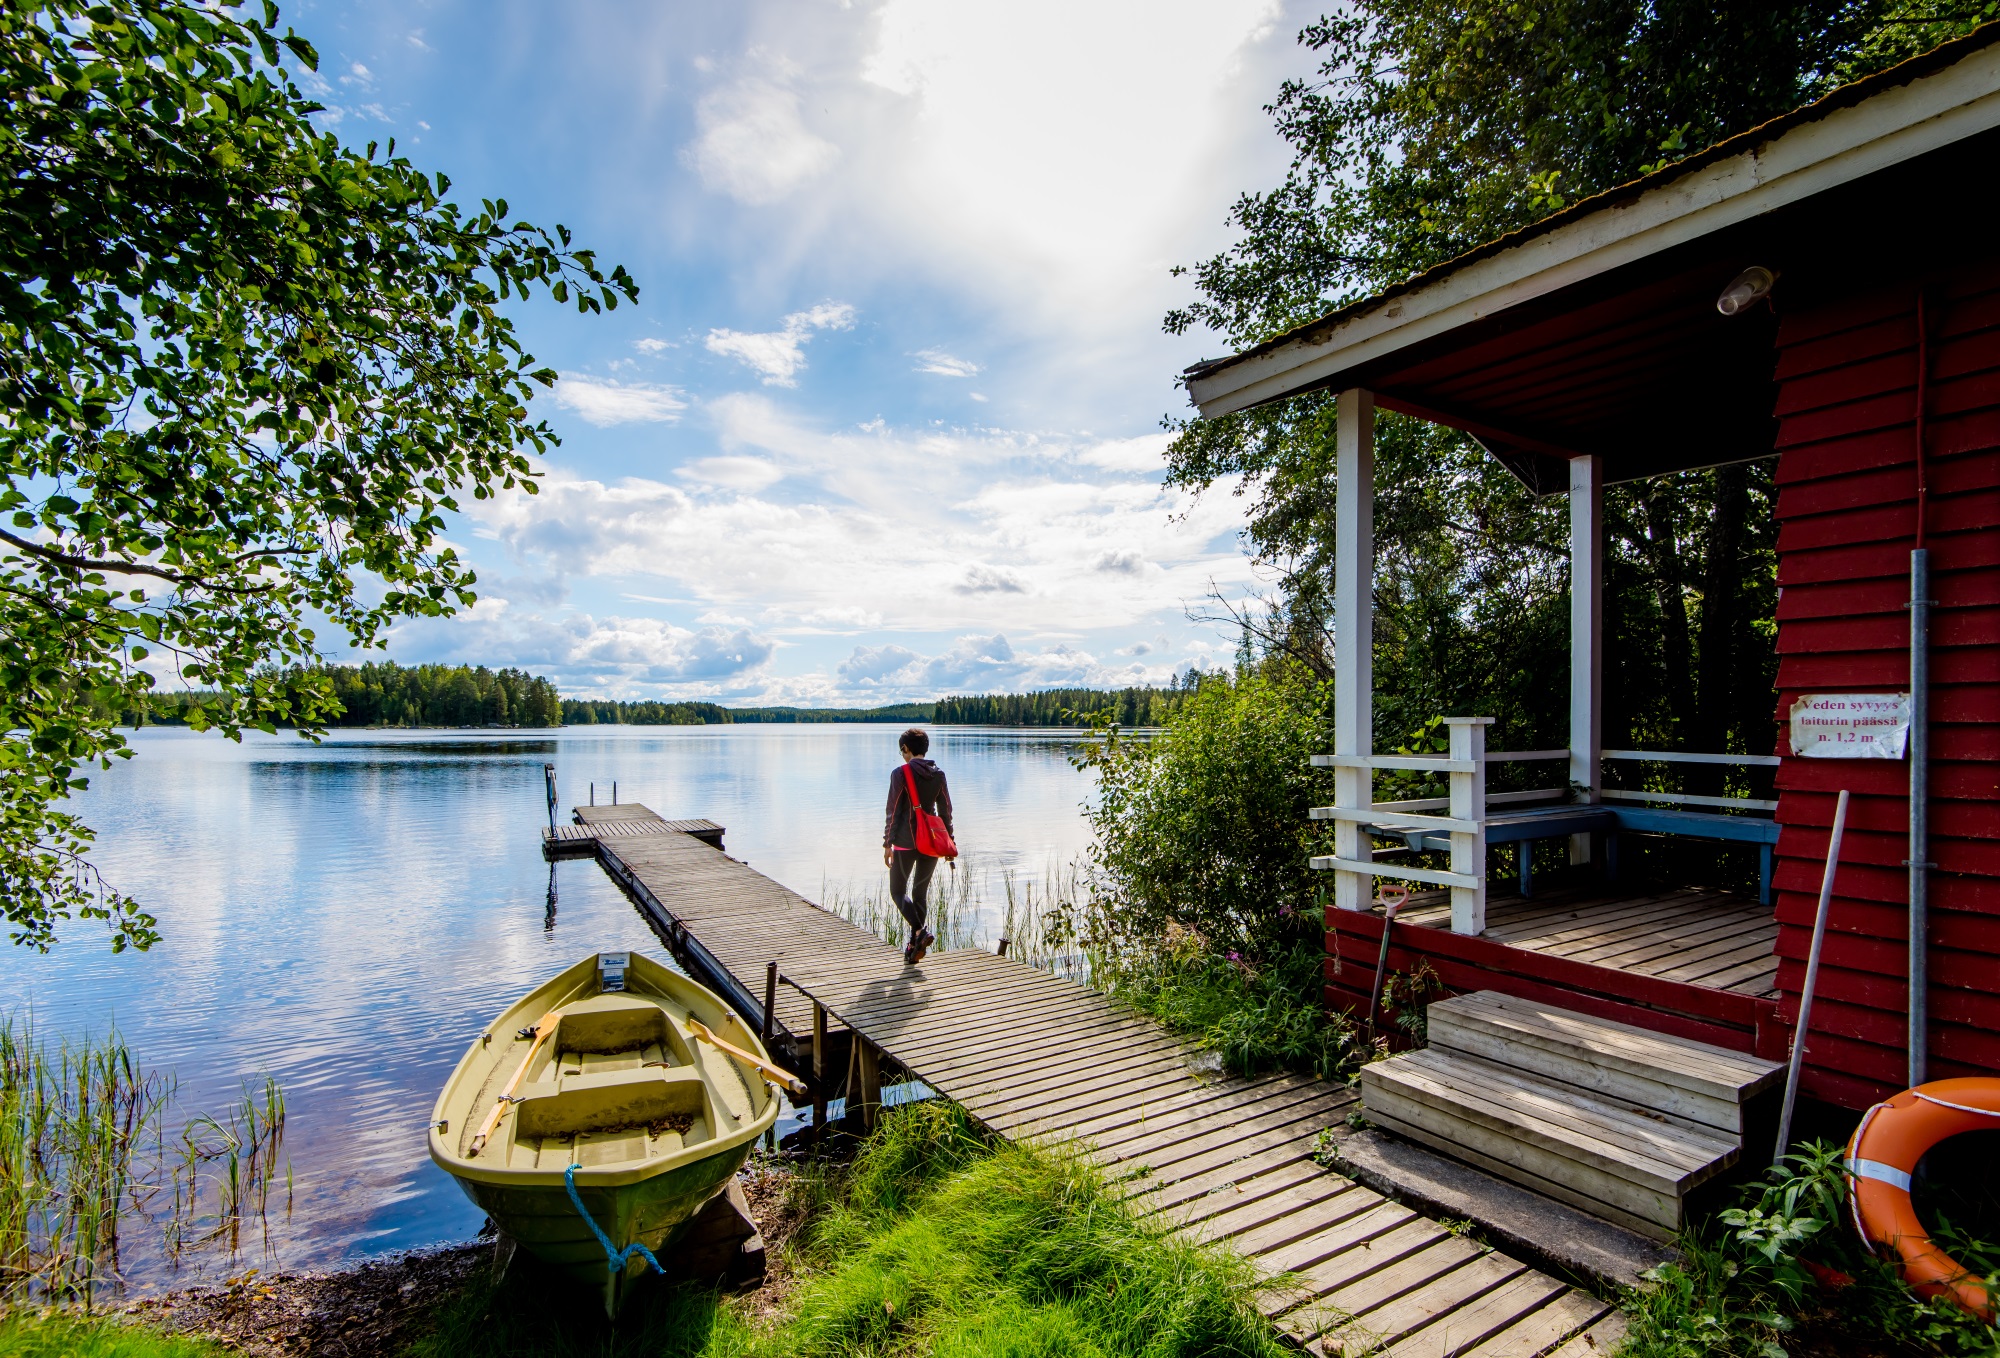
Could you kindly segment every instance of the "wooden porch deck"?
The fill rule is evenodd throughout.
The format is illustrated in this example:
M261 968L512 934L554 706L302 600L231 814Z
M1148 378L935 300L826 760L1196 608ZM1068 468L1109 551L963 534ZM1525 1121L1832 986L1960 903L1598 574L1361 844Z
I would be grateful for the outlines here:
M1775 995L1777 925L1773 908L1746 896L1719 890L1687 889L1636 896L1607 895L1602 887L1575 886L1523 896L1489 896L1486 929L1479 937L1516 948L1639 975L1760 997ZM1439 891L1413 896L1398 917L1399 922L1449 929L1449 892Z

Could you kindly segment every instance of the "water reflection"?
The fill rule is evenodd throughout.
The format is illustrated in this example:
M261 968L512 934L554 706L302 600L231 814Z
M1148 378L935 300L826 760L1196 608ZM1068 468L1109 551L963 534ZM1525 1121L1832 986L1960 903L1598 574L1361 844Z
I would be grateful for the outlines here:
M887 726L760 726L719 728L578 728L558 735L336 733L321 745L253 735L242 743L160 728L135 734L138 757L96 777L78 807L99 832L97 860L110 879L158 913L166 940L149 954L112 956L89 924L72 924L50 957L0 949L0 1009L31 1007L48 1032L121 1029L143 1061L176 1070L183 1109L223 1109L266 1070L287 1089L295 1209L271 1220L272 1257L189 1263L188 1268L307 1267L473 1234L482 1217L426 1158L422 1138L433 1097L473 1033L500 1007L586 952L636 948L666 961L666 950L592 860L543 864L538 833L547 822L546 765L553 764L565 806L595 785L674 817L705 817L727 825L729 852L802 893L881 891L880 822L898 728ZM932 752L950 772L962 846L997 935L998 875L1011 869L1031 878L1081 852L1088 839L1078 811L1088 785L1068 764L1072 734L943 727ZM158 1243L131 1232L123 1260L142 1284L169 1280Z

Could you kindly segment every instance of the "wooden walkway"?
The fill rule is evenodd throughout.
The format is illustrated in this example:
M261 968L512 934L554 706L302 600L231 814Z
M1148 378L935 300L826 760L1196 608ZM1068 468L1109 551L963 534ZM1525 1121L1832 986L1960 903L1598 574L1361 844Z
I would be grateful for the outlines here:
M727 974L721 988L752 1023L760 1021L765 964L776 959L784 976L775 1015L789 1033L810 1032L813 1002L895 1064L962 1106L991 1131L1011 1138L1082 1147L1138 1209L1192 1237L1231 1249L1288 1281L1264 1305L1282 1332L1319 1354L1421 1358L1589 1358L1615 1348L1624 1326L1612 1305L1488 1249L1324 1168L1313 1158L1320 1132L1346 1116L1355 1099L1345 1088L1287 1074L1240 1078L1212 1074L1168 1032L1085 987L977 949L941 953L912 968L887 944L661 821L655 834L631 833L645 808L619 807L619 830L596 839L599 859L682 954Z
M1690 889L1628 897L1609 896L1600 887L1551 889L1530 897L1490 896L1484 940L1636 974L1755 996L1775 994L1777 925L1773 908L1727 891ZM1397 918L1400 923L1449 928L1449 892L1428 892L1412 896Z

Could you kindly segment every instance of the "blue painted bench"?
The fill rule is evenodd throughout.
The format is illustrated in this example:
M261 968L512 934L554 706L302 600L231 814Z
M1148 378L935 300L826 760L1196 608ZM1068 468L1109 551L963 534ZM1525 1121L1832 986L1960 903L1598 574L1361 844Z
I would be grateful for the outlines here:
M1618 874L1618 846L1621 832L1628 831L1758 844L1759 848L1759 902L1771 905L1773 854L1780 830L1774 819L1672 810L1641 806L1596 804L1551 806L1496 814L1486 822L1486 844L1523 844L1580 833L1603 833L1606 837L1606 879L1615 881ZM1372 834L1401 839L1412 850L1449 851L1449 837L1432 831L1370 827ZM1518 854L1520 895L1532 895L1531 855L1525 847Z

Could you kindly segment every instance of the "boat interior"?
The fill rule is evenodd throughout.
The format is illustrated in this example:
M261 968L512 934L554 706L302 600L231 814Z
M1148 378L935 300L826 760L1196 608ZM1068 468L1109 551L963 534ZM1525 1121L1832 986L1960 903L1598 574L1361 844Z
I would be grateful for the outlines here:
M553 1037L531 1061L514 1109L507 1166L518 1169L561 1169L572 1163L591 1168L649 1161L713 1140L719 1128L741 1125L753 1114L748 1090L726 1059L697 1052L689 1032L656 999L633 993L605 993L564 1006Z

